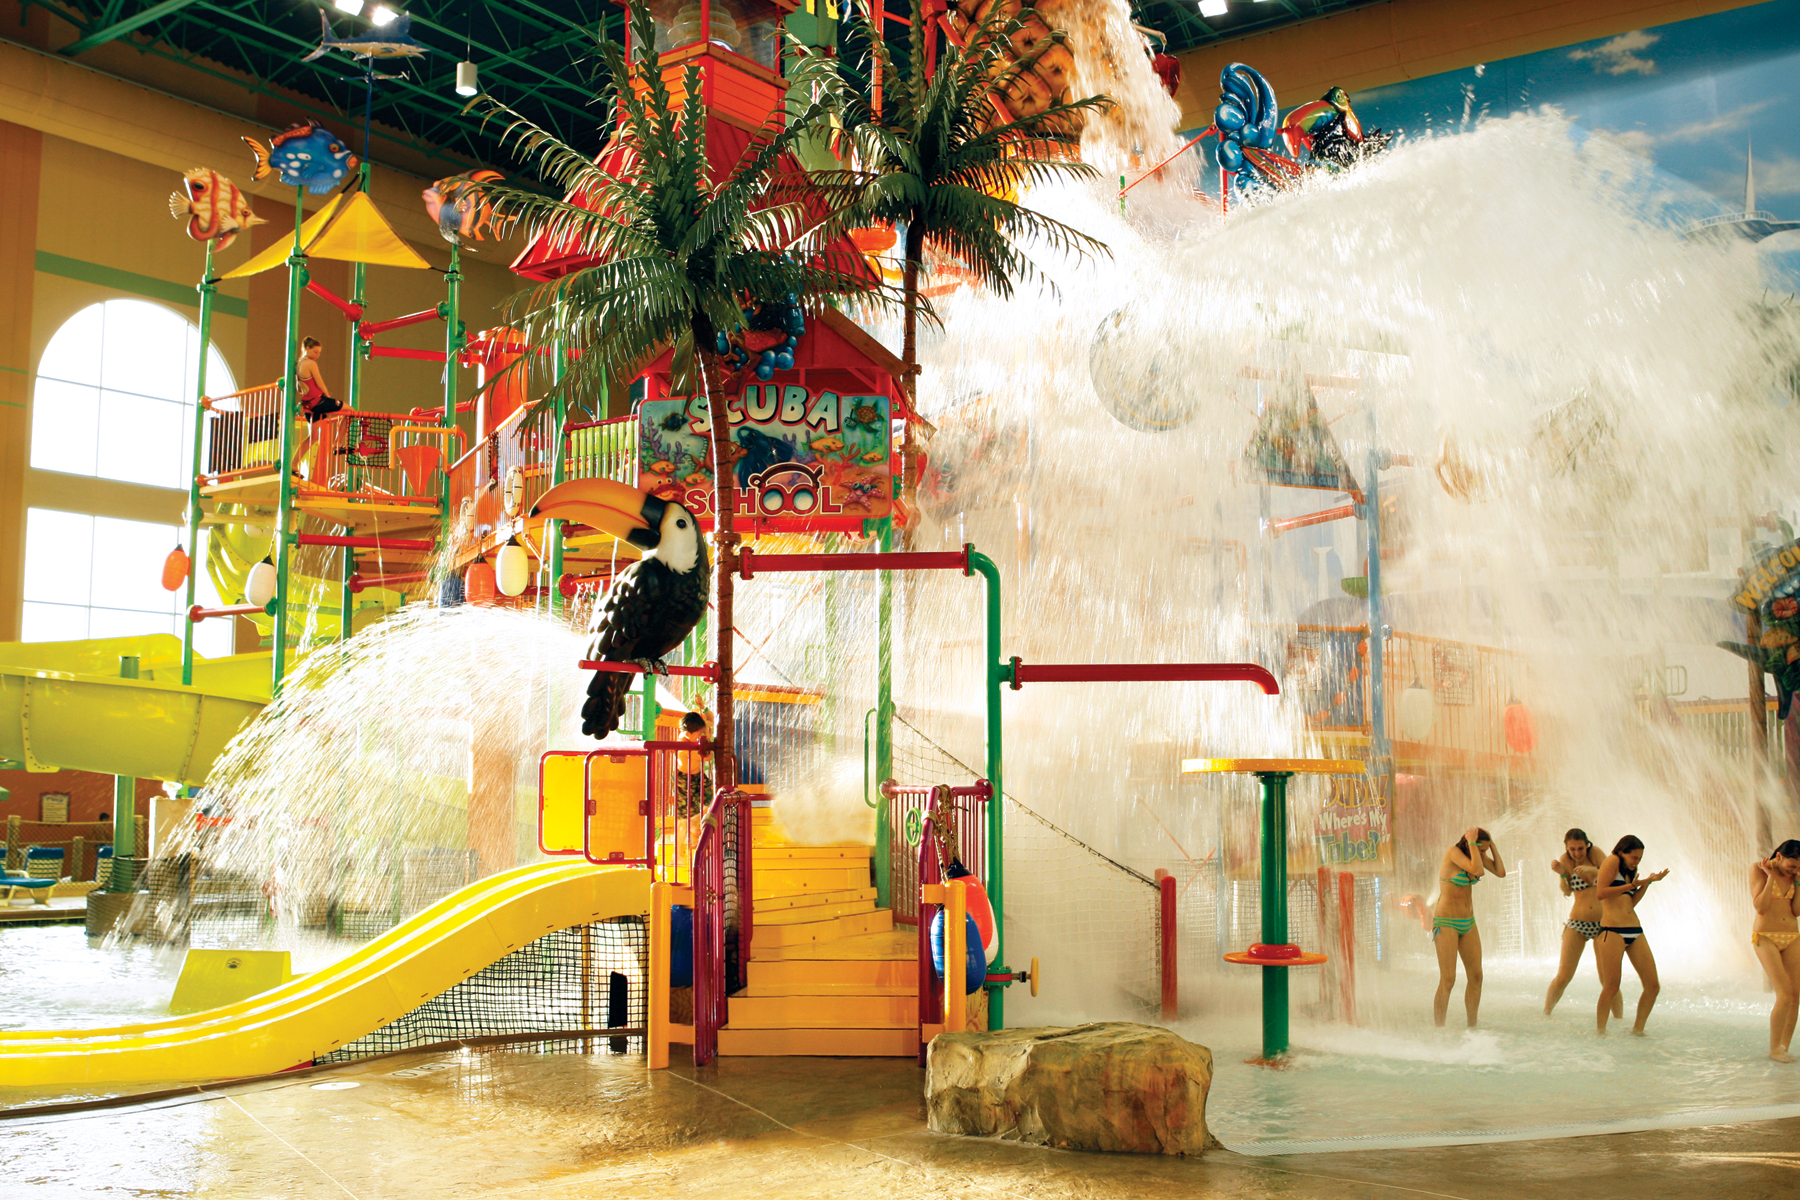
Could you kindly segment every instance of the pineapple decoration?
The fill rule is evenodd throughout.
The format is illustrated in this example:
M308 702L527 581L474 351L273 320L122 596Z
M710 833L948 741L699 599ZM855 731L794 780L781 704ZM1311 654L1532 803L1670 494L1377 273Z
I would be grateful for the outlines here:
M746 325L734 334L718 333L716 350L734 371L741 371L754 364L754 373L758 380L767 381L778 371L791 371L794 367L799 341L806 331L805 317L794 293L788 293L783 302L748 306L742 309Z

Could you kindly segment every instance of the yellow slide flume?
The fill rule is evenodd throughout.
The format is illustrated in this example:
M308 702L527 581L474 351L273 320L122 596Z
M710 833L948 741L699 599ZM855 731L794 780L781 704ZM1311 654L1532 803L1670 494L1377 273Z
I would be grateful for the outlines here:
M148 1023L106 1028L0 1033L0 1084L18 1086L215 1081L270 1073L305 1064L375 1031L546 933L617 916L649 914L651 889L649 872L636 868L548 862L516 868L462 888L336 964L234 1005Z
M270 657L266 652L211 660L196 658L192 686L180 684L181 641L169 634L84 641L0 644L0 760L14 760L35 771L73 769L199 785L226 743L269 703ZM139 679L119 678L119 658L134 655L139 661Z

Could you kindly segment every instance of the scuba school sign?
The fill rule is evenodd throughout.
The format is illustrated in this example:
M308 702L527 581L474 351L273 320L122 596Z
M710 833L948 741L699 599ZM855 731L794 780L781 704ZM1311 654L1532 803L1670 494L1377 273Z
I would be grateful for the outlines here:
M724 403L731 431L726 468L735 475L736 515L776 530L860 530L862 521L890 516L892 496L889 398L881 394L847 394L788 383L751 384ZM647 400L640 405L639 487L659 497L678 500L705 520L713 513L715 475L707 400L694 397Z
M1795 693L1800 690L1800 539L1762 552L1745 568L1742 584L1732 598L1732 606L1746 615L1746 642L1720 641L1717 645L1749 661L1774 677L1779 699L1778 716L1786 720Z

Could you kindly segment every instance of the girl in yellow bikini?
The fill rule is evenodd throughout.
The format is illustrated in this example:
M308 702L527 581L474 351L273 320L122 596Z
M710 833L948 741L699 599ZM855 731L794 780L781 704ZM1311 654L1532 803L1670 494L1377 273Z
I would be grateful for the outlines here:
M1444 854L1440 867L1440 893L1433 911L1433 936L1440 969L1440 980L1434 1001L1434 1024L1445 1026L1449 998L1455 984L1457 960L1460 956L1466 972L1465 1005L1468 1027L1476 1027L1483 980L1480 939L1472 908L1472 888L1489 871L1502 878L1507 872L1488 832L1478 827L1472 828Z
M1751 941L1755 953L1777 993L1770 1020L1770 1058L1783 1064L1796 1061L1789 1048L1800 1010L1800 921L1797 917L1796 876L1800 876L1800 840L1789 839L1778 846L1770 857L1751 864L1750 881L1755 914Z
M1661 988L1651 947L1637 919L1636 906L1643 899L1649 886L1667 876L1667 869L1640 878L1638 871L1645 849L1641 840L1629 834L1619 841L1600 869L1596 886L1601 902L1601 935L1596 941L1596 955L1602 986L1597 1012L1597 1031L1604 1036L1612 1008L1621 988L1623 960L1628 956L1640 979L1642 989L1632 1034L1644 1036L1647 1020Z

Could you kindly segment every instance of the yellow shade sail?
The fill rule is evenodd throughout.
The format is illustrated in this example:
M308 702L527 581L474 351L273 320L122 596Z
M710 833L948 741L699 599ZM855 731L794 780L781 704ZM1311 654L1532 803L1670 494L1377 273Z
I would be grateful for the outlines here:
M221 278L228 279L249 277L284 264L292 248L292 241L284 237ZM321 209L302 223L300 237L302 248L308 247L318 236L341 204L343 197L341 193L330 198Z
M352 195L341 211L307 248L309 256L361 263L429 270L429 263L397 234L366 193L359 192Z

